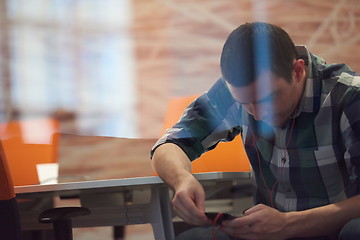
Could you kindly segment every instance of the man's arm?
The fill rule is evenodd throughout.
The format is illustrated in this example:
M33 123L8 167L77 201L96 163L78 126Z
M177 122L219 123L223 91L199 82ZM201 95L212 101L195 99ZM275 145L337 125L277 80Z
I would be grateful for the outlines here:
M360 217L360 197L359 195L337 203L302 211L290 212L284 213L270 207L260 204L246 211L243 217L237 218L234 220L223 222L223 231L231 235L242 238L258 239L279 240L297 237L331 236L336 236L343 226L352 219Z
M153 167L159 175L175 192L173 200L173 206L176 213L185 221L191 224L198 225L209 223L207 218L204 213L204 208L205 196L204 189L191 173L191 166L190 161L197 159L203 153L212 149L221 141L231 141L240 133L241 117L241 109L234 101L223 79L219 79L209 90L190 104L184 112L180 120L172 128L167 130L165 134L154 146L151 152Z
M330 235L337 234L346 223L352 219L356 218L360 218L360 195L356 196L348 199L334 204L327 205L325 206L298 212L292 212L288 213L287 220L287 230L291 234L298 236L307 236Z
M174 190L175 194L172 201L174 209L178 216L188 223L195 225L202 225L208 223L208 219L205 215L205 193L203 188L199 182L194 177L191 173L191 164L189 159L182 149L176 145L171 143L167 143L160 145L155 151L152 160L152 165L155 170L163 180L166 183Z
M175 144L170 143L166 143L159 146L155 151L151 162L154 169L164 181L166 183L173 189L176 189L178 185L182 182L183 178L187 177L191 172L191 165L190 161L186 155L182 150L182 149Z

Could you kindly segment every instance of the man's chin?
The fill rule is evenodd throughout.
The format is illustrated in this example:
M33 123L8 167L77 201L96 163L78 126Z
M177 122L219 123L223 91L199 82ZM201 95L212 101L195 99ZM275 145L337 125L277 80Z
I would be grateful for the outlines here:
M274 118L276 119L270 118L272 119L267 119L261 120L270 126L273 127L281 127L285 125L286 121L286 120L281 119L283 118Z

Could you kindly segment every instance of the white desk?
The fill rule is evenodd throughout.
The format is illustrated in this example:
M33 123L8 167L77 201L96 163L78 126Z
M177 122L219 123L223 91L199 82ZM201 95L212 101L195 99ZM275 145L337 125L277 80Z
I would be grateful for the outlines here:
M74 227L112 226L149 223L153 226L155 239L160 240L169 240L174 238L174 233L172 221L172 214L168 188L159 177L137 177L131 178L63 183L48 185L38 185L15 187L17 199L37 199L41 200L52 199L59 196L76 198L80 199L81 206L91 209L91 214L87 216L82 216L74 219L73 223ZM250 172L214 172L208 173L194 174L201 183L226 181L230 181L250 178ZM33 208L21 211L21 217L23 230L29 230L44 229L52 226L38 223L37 218L38 214L44 209L40 207Z

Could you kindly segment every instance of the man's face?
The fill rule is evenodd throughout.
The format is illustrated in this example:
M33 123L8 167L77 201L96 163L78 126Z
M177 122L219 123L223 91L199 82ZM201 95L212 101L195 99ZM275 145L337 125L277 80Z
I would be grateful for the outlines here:
M243 108L257 120L263 121L272 126L278 127L284 124L285 122L295 110L300 98L298 82L293 80L289 83L284 78L278 77L271 73L262 73L261 76L248 86L240 87L234 87L228 83L226 83L234 99L241 104Z

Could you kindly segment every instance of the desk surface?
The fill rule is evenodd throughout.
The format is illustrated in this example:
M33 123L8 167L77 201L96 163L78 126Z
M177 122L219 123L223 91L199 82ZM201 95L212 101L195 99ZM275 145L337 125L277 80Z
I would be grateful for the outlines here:
M87 181L73 182L53 184L43 185L37 185L19 186L15 187L15 191L19 198L21 194L32 193L55 192L60 191L90 189L102 188L115 187L125 187L147 185L163 184L163 181L159 177L154 176L150 177L139 177L131 178L113 179L105 180ZM203 173L193 174L199 181L213 180L218 181L234 179L250 179L250 172L210 172L208 173Z
M95 136L82 136L70 134L61 134L59 149L59 184L36 185L18 186L14 188L18 196L27 193L37 193L87 189L114 187L133 186L163 184L162 180L154 174L149 157L149 151L157 139L136 139L118 138ZM249 178L251 173L245 172L210 172L206 173L194 174L200 181L207 180L226 180L240 178Z

